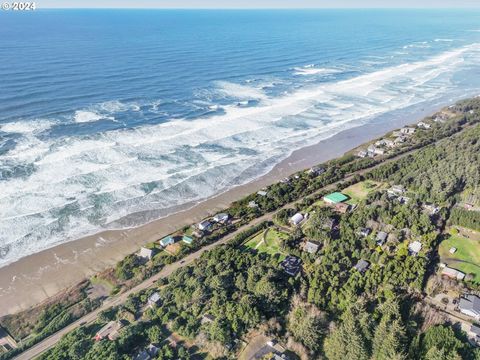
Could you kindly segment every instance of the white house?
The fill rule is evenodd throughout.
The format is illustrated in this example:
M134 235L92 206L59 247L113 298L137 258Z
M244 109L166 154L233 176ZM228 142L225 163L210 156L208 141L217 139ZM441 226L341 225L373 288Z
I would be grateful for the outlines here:
M427 123L423 122L419 122L417 125L417 127L426 129L430 129L431 127L431 125Z
M229 218L229 214L225 213L219 213L213 217L213 221L215 222L222 223L226 222Z
M299 225L302 221L303 221L304 217L301 213L296 213L295 215L291 217L290 222L295 226Z
M258 191L257 194L264 197L265 196L267 195L267 192L262 190L260 191Z
M148 297L148 305L151 307L157 306L160 301L160 296L158 292L154 292L153 294Z
M150 260L153 256L153 251L154 250L150 249L143 247L142 246L138 254L138 257Z
M411 255L417 255L420 251L422 249L422 245L419 241L415 241L411 243L410 243L408 247L408 249Z
M409 127L405 127L400 130L401 133L409 135L415 133L415 128Z
M464 297L461 298L458 305L460 312L461 312L466 315L474 318L478 320L480 319L480 299L477 295L469 294Z

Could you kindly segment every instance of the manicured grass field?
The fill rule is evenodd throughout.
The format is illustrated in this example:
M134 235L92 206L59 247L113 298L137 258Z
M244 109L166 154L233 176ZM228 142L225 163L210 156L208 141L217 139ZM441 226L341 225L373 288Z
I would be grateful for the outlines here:
M369 180L366 180L361 182L354 184L343 190L342 193L349 196L351 198L346 202L350 204L355 204L366 198L368 195L370 193L381 188L384 184L380 182L377 182Z
M471 273L475 275L473 281L479 283L480 283L480 241L464 237L460 235L451 235L448 239L443 241L440 245L439 250L441 261L446 263L450 266L467 274ZM450 254L449 251L453 246L457 249L454 254Z
M273 228L270 228L265 231L259 233L245 243L245 247L264 253L271 255L281 254L283 259L286 254L281 247L282 240L286 240L288 238L288 234L277 230Z

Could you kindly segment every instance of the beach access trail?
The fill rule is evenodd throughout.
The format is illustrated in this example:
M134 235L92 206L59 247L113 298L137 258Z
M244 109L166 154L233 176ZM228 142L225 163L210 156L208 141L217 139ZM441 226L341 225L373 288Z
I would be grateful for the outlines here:
M130 295L155 286L157 281L162 278L166 278L178 269L182 267L190 265L204 253L219 245L225 244L237 235L251 227L265 221L272 220L274 215L280 210L284 209L301 202L303 198L293 201L274 211L263 215L242 226L235 231L227 235L216 242L206 246L174 263L165 266L161 271L134 287L118 295L111 297L104 301L100 307L55 333L18 355L13 359L20 360L26 360L33 359L54 346L60 340L62 336L79 327L95 321L101 312L113 306L117 306L125 302ZM421 147L406 152L385 160L369 168L356 171L349 174L342 179L319 189L307 196L307 198L323 191L333 189L340 183L350 180L357 175L362 175L377 167L410 155L425 147Z

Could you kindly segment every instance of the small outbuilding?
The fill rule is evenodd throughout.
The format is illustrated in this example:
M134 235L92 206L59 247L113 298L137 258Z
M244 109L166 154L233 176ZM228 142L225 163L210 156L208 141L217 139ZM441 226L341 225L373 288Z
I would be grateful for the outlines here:
M297 226L304 220L304 216L300 213L297 213L290 218L290 223L295 226Z
M323 200L328 204L335 204L343 202L348 200L348 197L340 192L334 192L323 197Z

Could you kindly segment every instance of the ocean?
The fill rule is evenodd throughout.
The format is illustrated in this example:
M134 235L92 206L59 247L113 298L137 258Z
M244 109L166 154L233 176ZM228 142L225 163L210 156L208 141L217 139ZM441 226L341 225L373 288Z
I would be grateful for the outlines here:
M68 10L38 10L31 12L0 12L0 266L41 250L100 231L137 225L166 215L182 204L202 200L259 177L297 149L314 144L343 130L371 122L379 117L388 121L389 115L446 104L464 97L480 94L480 11L467 10Z

